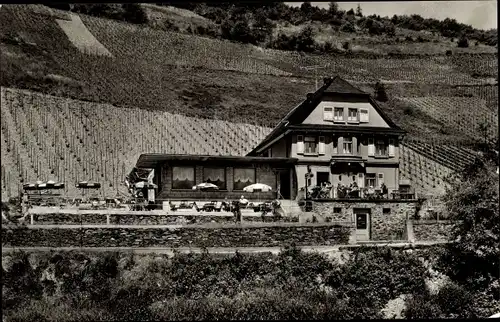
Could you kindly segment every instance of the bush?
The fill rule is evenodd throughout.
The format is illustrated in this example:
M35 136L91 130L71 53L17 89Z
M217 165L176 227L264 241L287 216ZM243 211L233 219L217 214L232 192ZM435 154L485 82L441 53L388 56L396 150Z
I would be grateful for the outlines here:
M381 102L386 102L388 101L388 97L386 92L385 87L382 83L378 82L375 85L375 99Z
M349 42L345 41L344 43L343 41L342 47L344 50L348 50L350 49L350 45Z
M441 309L438 304L433 301L430 296L426 295L414 295L407 299L403 313L406 319L435 319L439 318L442 314Z
M355 28L353 24L349 22L347 22L343 24L340 29L342 32L346 32L350 33L355 32Z
M440 289L438 293L435 297L435 301L440 307L442 312L448 317L457 318L455 317L464 318L471 318L472 312L471 314L472 309L471 305L472 301L472 296L464 287L451 282L448 282Z
M461 48L465 48L469 47L468 39L465 36L460 38L457 44L457 47Z

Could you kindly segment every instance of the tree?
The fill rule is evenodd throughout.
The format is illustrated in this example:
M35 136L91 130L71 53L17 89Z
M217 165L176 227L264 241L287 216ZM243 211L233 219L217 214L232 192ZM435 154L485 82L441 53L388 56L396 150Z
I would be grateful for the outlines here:
M328 14L332 16L336 16L339 11L339 7L337 3L338 2L330 2L329 5Z
M385 87L382 83L378 82L375 85L375 99L381 102L385 102L388 101L388 97L386 92Z
M455 223L451 232L452 243L444 261L449 267L449 275L458 282L466 283L470 288L485 289L499 278L500 265L499 261L500 255L500 220L498 204L499 200L499 176L496 172L498 165L498 155L495 162L479 155L474 163L465 169L460 179L452 182L444 198L446 208Z
M362 10L359 3L358 4L356 10L356 16L361 17L363 17Z
M297 38L297 50L299 51L310 52L314 51L315 47L314 32L313 28L309 25L306 26L306 27L302 29Z
M457 46L461 48L465 48L469 47L469 45L467 37L463 36L458 40Z
M122 6L124 11L123 15L123 19L128 22L138 24L143 24L148 22L148 18L146 13L142 7L138 4L134 3L129 3L127 4L123 4Z

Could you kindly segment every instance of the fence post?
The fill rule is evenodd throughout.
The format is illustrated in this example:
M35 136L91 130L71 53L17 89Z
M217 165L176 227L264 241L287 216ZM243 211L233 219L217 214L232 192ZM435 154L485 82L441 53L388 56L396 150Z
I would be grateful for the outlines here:
M30 214L30 224L33 225L34 225L34 214Z

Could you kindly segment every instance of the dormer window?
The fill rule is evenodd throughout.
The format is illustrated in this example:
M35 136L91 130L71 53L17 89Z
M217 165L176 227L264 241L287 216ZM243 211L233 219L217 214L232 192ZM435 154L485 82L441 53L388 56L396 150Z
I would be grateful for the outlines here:
M333 121L333 107L324 107L323 112L323 117L324 121Z
M339 122L343 122L344 120L344 108L340 107L335 107L334 112L334 121Z
M348 122L357 122L359 121L358 116L358 109L354 108L349 108L348 111Z

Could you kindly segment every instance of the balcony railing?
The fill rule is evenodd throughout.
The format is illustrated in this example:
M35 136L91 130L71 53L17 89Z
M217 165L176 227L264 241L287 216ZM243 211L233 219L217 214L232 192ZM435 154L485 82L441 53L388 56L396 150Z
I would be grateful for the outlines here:
M381 189L356 188L344 187L336 187L336 188L325 186L322 187L316 186L309 189L308 195L307 199L326 200L332 200L330 199L339 200L351 199L364 200L412 200L416 199L416 193L409 191L405 191L393 190L385 194L383 193Z

